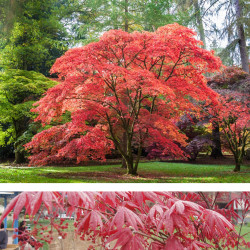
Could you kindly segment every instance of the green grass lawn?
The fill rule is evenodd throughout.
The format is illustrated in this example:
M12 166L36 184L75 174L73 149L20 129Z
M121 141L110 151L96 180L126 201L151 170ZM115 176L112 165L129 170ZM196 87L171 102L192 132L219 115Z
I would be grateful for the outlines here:
M126 170L120 168L120 165L87 166L81 166L41 167L15 167L4 164L0 165L0 183L94 183L98 182L113 183L175 183L250 183L250 166L243 165L240 173L233 173L234 165L218 165L200 164L159 162L145 162L139 164L138 172L139 176L133 177L126 175Z
M250 242L250 223L247 223L249 224L243 226L241 232L241 236L244 236L244 240L245 238L246 242ZM236 229L239 233L239 227L236 227Z

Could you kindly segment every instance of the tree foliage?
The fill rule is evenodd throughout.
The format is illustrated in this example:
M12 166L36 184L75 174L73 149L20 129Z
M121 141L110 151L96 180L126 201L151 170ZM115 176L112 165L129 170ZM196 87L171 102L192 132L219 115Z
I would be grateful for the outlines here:
M215 199L205 193L186 193L154 192L23 192L11 200L1 217L0 222L13 210L13 218L17 219L21 211L25 208L25 214L29 215L30 219L34 222L34 228L30 232L26 232L27 236L32 234L38 240L35 244L36 249L42 246L42 240L50 243L53 239L52 233L55 231L64 238L68 235L65 231L69 224L62 219L58 219L59 213L66 213L68 217L74 214L75 218L74 226L76 234L79 235L81 240L93 241L93 246L88 249L94 249L101 246L105 249L115 249L121 247L121 249L208 249L220 249L233 248L238 246L249 247L249 243L246 243L243 237L238 234L231 221L238 216L234 211L234 202L240 208L240 203L244 202L244 217L249 211L249 194L245 193L240 200L233 200L230 202L232 209L219 209L215 203L220 194L216 195ZM38 219L45 216L47 223L40 224Z
M44 125L59 119L67 109L71 114L71 121L63 125L54 127L35 136L31 143L25 146L33 153L30 164L47 164L55 161L60 162L66 159L75 159L79 162L89 159L104 160L106 155L112 148L116 147L126 161L129 174L136 174L142 148L156 141L174 155L180 156L184 153L174 142L185 145L185 137L179 132L175 122L184 111L198 109L191 100L205 100L209 102L216 102L216 94L206 86L206 80L202 73L206 71L216 71L222 63L212 53L199 47L199 41L193 38L194 31L177 24L171 24L163 27L152 33L146 32L130 34L122 31L113 30L104 34L99 41L80 48L71 49L63 56L57 60L52 69L52 73L58 73L62 83L49 90L44 98L37 103L39 106L33 110L39 113L37 120L41 120ZM128 148L127 152L122 151L121 136L125 131ZM135 160L132 150L132 144L139 150Z
M30 108L31 109L34 102L39 99L46 90L55 85L55 83L42 75L42 74L31 71L13 70L7 70L7 71L0 73L0 118L1 124L0 131L1 145L9 144L17 142L18 138L23 134L28 127L31 118L34 118L34 114L30 112Z

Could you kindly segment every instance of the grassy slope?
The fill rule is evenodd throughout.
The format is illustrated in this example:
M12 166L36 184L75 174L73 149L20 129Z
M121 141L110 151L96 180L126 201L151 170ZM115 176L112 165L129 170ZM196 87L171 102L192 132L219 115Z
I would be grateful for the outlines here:
M6 165L0 165L0 183L65 183L110 182L124 182L128 183L141 182L176 183L190 183L194 182L199 183L224 183L250 183L250 167L242 166L240 173L233 173L234 165L218 165L198 164L180 163L158 162L147 162L145 163L140 163L138 172L139 176L137 177L131 177L126 175L126 170L121 169L119 165L89 166L72 167L68 166L58 167L10 167Z

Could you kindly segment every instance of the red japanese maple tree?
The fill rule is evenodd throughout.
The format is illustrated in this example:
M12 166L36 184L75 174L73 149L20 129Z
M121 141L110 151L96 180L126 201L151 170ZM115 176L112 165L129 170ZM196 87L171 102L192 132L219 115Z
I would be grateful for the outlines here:
M29 234L34 236L38 240L34 244L37 248L41 247L43 241L51 242L53 239L53 231L57 231L59 235L65 238L67 234L65 231L69 225L63 219L59 219L61 213L66 213L69 217L74 213L75 221L75 233L79 235L82 240L92 241L93 245L91 249L102 246L105 249L170 249L231 249L237 246L250 246L235 230L234 226L229 220L236 216L234 209L220 209L216 208L215 199L210 197L205 193L181 193L159 192L23 192L11 201L0 218L0 223L14 209L13 216L16 220L20 212L24 209L34 223L34 227L30 232L26 232L28 240ZM244 201L245 211L249 213L250 201L249 193L246 193L244 197L237 202L237 206ZM46 214L47 224L40 224L39 220L43 214Z
M244 155L246 150L250 144L250 116L249 99L249 95L240 93L233 91L229 91L226 95L223 92L219 99L219 104L213 107L210 107L209 111L212 116L211 122L216 122L220 128L221 133L226 143L227 148L231 151L234 157L235 163L235 167L234 171L236 172L240 171L240 167L242 163Z
M126 163L129 174L137 174L138 165L143 147L148 146L155 142L162 146L166 152L174 157L183 157L184 153L177 145L185 145L185 137L179 130L175 124L179 117L187 111L197 112L199 108L195 105L196 101L216 102L216 93L206 86L206 80L202 73L216 71L221 67L221 61L210 52L199 47L202 43L194 38L195 33L190 29L174 23L160 28L155 32L135 32L130 34L120 30L112 30L107 32L101 37L99 42L91 43L83 47L71 49L55 62L51 72L58 74L61 83L47 91L46 95L37 103L38 107L33 110L39 114L36 120L40 120L44 124L48 124L54 121L59 121L65 112L70 112L71 120L65 124L52 127L36 135L26 147L33 154L30 158L30 165L44 165L56 162L62 162L68 159L74 159L78 162L89 160L105 160L105 155L111 152L114 148L118 149ZM124 143L128 146L124 149Z

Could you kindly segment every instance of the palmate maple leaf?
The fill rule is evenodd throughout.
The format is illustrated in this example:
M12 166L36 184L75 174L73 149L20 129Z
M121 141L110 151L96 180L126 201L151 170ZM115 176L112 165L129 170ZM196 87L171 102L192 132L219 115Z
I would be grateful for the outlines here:
M108 220L103 214L97 211L93 210L88 212L87 212L84 217L79 223L78 227L77 228L78 231L82 231L84 232L91 231L95 232L96 230L100 231L104 228L103 227L104 222L107 222Z
M204 233L208 238L213 239L215 236L218 237L218 235L224 235L228 230L229 229L232 231L236 232L233 225L222 215L216 211L206 210L202 213L201 218L205 221L203 224Z
M129 209L125 207L121 206L120 205L117 209L117 211L110 224L110 229L114 227L115 227L118 229L124 228L123 227L124 225L133 227L134 229L138 230L138 225L142 230L144 227L144 226L141 220L136 213L133 212Z
M127 197L129 197L127 192L117 192L113 191L115 192L104 192L102 193L103 201L107 203L113 207L116 207L116 204L119 204L119 202L122 202L124 198L127 199L129 198Z
M141 250L145 249L145 247L142 243L142 237L138 235L135 235L133 234L131 229L129 228L123 228L110 237L106 243L107 246L109 243L114 241L117 240L115 245L114 248L115 250L117 246L118 247L122 247L120 249L124 250L128 250L135 249Z

